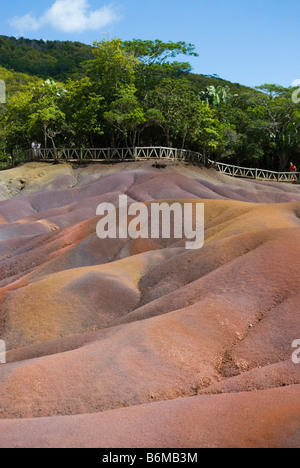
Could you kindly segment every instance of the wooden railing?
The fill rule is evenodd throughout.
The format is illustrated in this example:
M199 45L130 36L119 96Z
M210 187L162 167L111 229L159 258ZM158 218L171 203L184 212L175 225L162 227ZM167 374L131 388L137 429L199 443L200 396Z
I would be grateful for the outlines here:
M81 161L85 162L92 161L112 161L114 160L127 161L149 159L161 159L184 160L193 162L204 163L205 159L202 154L187 150L181 150L173 148L159 147L136 147L132 148L94 148L78 149L74 148L52 149L31 149L26 152L26 161L41 160L46 160L50 161L61 160L65 160L70 162Z
M216 162L211 160L207 160L213 165L214 165L219 172L229 175L233 177L237 177L248 178L258 180L263 180L283 182L288 182L298 180L300 179L300 172L278 172L267 170L255 168L248 168Z
M26 161L48 161L87 162L95 161L95 162L124 161L135 161L151 159L167 159L175 161L184 161L199 164L204 164L208 163L222 173L234 177L248 178L252 179L261 180L283 182L288 182L300 180L300 173L284 172L278 172L255 168L247 168L223 163L207 159L200 153L188 150L182 150L174 148L160 147L135 147L133 148L90 148L80 149L74 148L52 149L33 149L26 151Z

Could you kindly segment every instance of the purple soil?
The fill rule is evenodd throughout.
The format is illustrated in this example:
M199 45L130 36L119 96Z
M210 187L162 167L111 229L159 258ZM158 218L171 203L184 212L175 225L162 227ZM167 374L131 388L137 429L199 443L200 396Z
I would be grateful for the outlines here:
M300 442L299 405L300 366L291 363L292 343L299 335L300 266L297 261L300 255L300 186L233 179L215 172L190 166L168 166L165 172L154 169L149 162L108 167L97 165L74 170L68 164L56 167L33 164L7 172L0 182L2 198L0 205L0 336L7 344L7 364L0 366L0 447L298 447ZM119 195L125 193L131 201L152 202L158 200L203 202L205 206L205 247L196 251L185 250L183 240L98 239L96 235L96 207L103 202L117 203ZM16 194L20 177L26 181L25 188Z

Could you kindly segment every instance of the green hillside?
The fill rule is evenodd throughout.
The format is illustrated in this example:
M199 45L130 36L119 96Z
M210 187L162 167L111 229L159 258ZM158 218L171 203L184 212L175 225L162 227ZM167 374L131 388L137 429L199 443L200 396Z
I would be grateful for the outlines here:
M8 70L0 65L0 79L5 81L8 95L9 95L18 91L26 90L31 84L37 84L42 80L36 76L31 76L26 74Z
M224 87L228 86L232 94L238 94L251 93L255 92L253 89L242 85L238 83L233 83L229 81L223 79L215 75L206 75L190 73L189 78L192 83L198 90L202 91L206 89L207 87L212 86L216 87L220 86Z
M0 65L5 68L19 72L38 76L44 79L51 78L64 81L81 69L81 62L92 59L92 47L79 42L61 41L53 41L33 40L21 38L17 39L13 37L0 36Z
M34 40L22 38L17 39L13 37L0 36L0 66L21 75L15 75L15 79L20 82L26 81L24 74L35 76L44 79L52 78L59 81L66 81L69 77L79 76L84 72L80 63L93 59L93 47L79 42L61 41L52 41ZM244 86L226 81L218 77L190 73L187 75L197 89L202 90L209 86L229 86L230 90L235 94L249 92L249 88ZM1 71L0 79L3 79L3 71ZM15 80L10 76L9 86L11 83L11 79Z

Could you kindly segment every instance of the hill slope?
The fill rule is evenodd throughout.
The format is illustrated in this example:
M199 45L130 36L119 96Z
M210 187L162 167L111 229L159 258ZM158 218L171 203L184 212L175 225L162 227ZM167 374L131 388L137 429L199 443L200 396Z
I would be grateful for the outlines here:
M30 75L34 75L43 79L52 78L61 81L65 81L74 75L80 75L81 67L81 63L93 58L92 50L92 46L78 42L64 41L52 41L34 40L22 38L17 39L13 37L0 36L0 65L8 70ZM209 86L229 86L233 94L254 91L249 88L236 83L232 83L217 77L191 73L188 75L190 80L199 90L203 90Z
M300 254L300 190L298 186L233 179L210 170L169 165L163 173L147 162L112 166L94 165L74 170L70 165L52 166L34 163L3 173L0 209L0 335L8 344L7 362L0 371L0 446L177 447L215 447L270 446L291 447L299 445L299 406L300 367L291 363L291 343L298 338L300 269L297 259ZM183 203L188 201L205 203L205 246L199 251L187 251L182 240L113 239L102 241L96 237L96 207L101 201L117 202L119 194L125 194L133 201L151 202L167 198Z
M30 75L35 75L44 79L52 78L63 81L79 71L82 62L93 58L90 46L78 42L64 41L49 41L24 39L24 38L17 39L13 37L0 36L0 65L5 68Z
M37 76L33 76L22 73L17 72L8 70L1 66L0 67L0 79L4 81L6 85L6 90L9 95L22 90L26 89L28 85L33 85L39 82L41 80Z

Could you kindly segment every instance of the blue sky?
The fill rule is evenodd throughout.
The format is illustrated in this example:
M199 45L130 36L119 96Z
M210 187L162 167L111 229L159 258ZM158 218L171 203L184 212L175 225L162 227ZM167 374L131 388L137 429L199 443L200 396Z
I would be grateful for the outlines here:
M275 83L290 87L294 80L300 79L300 67L298 39L300 8L299 0L288 0L282 1L272 0L205 0L153 0L149 1L137 0L99 0L40 0L10 0L1 3L0 34L11 36L21 36L37 39L82 41L89 44L102 38L104 33L126 39L138 38L145 39L156 39L177 41L181 40L195 44L200 57L190 60L196 73L215 74L231 81L253 86L265 83Z

